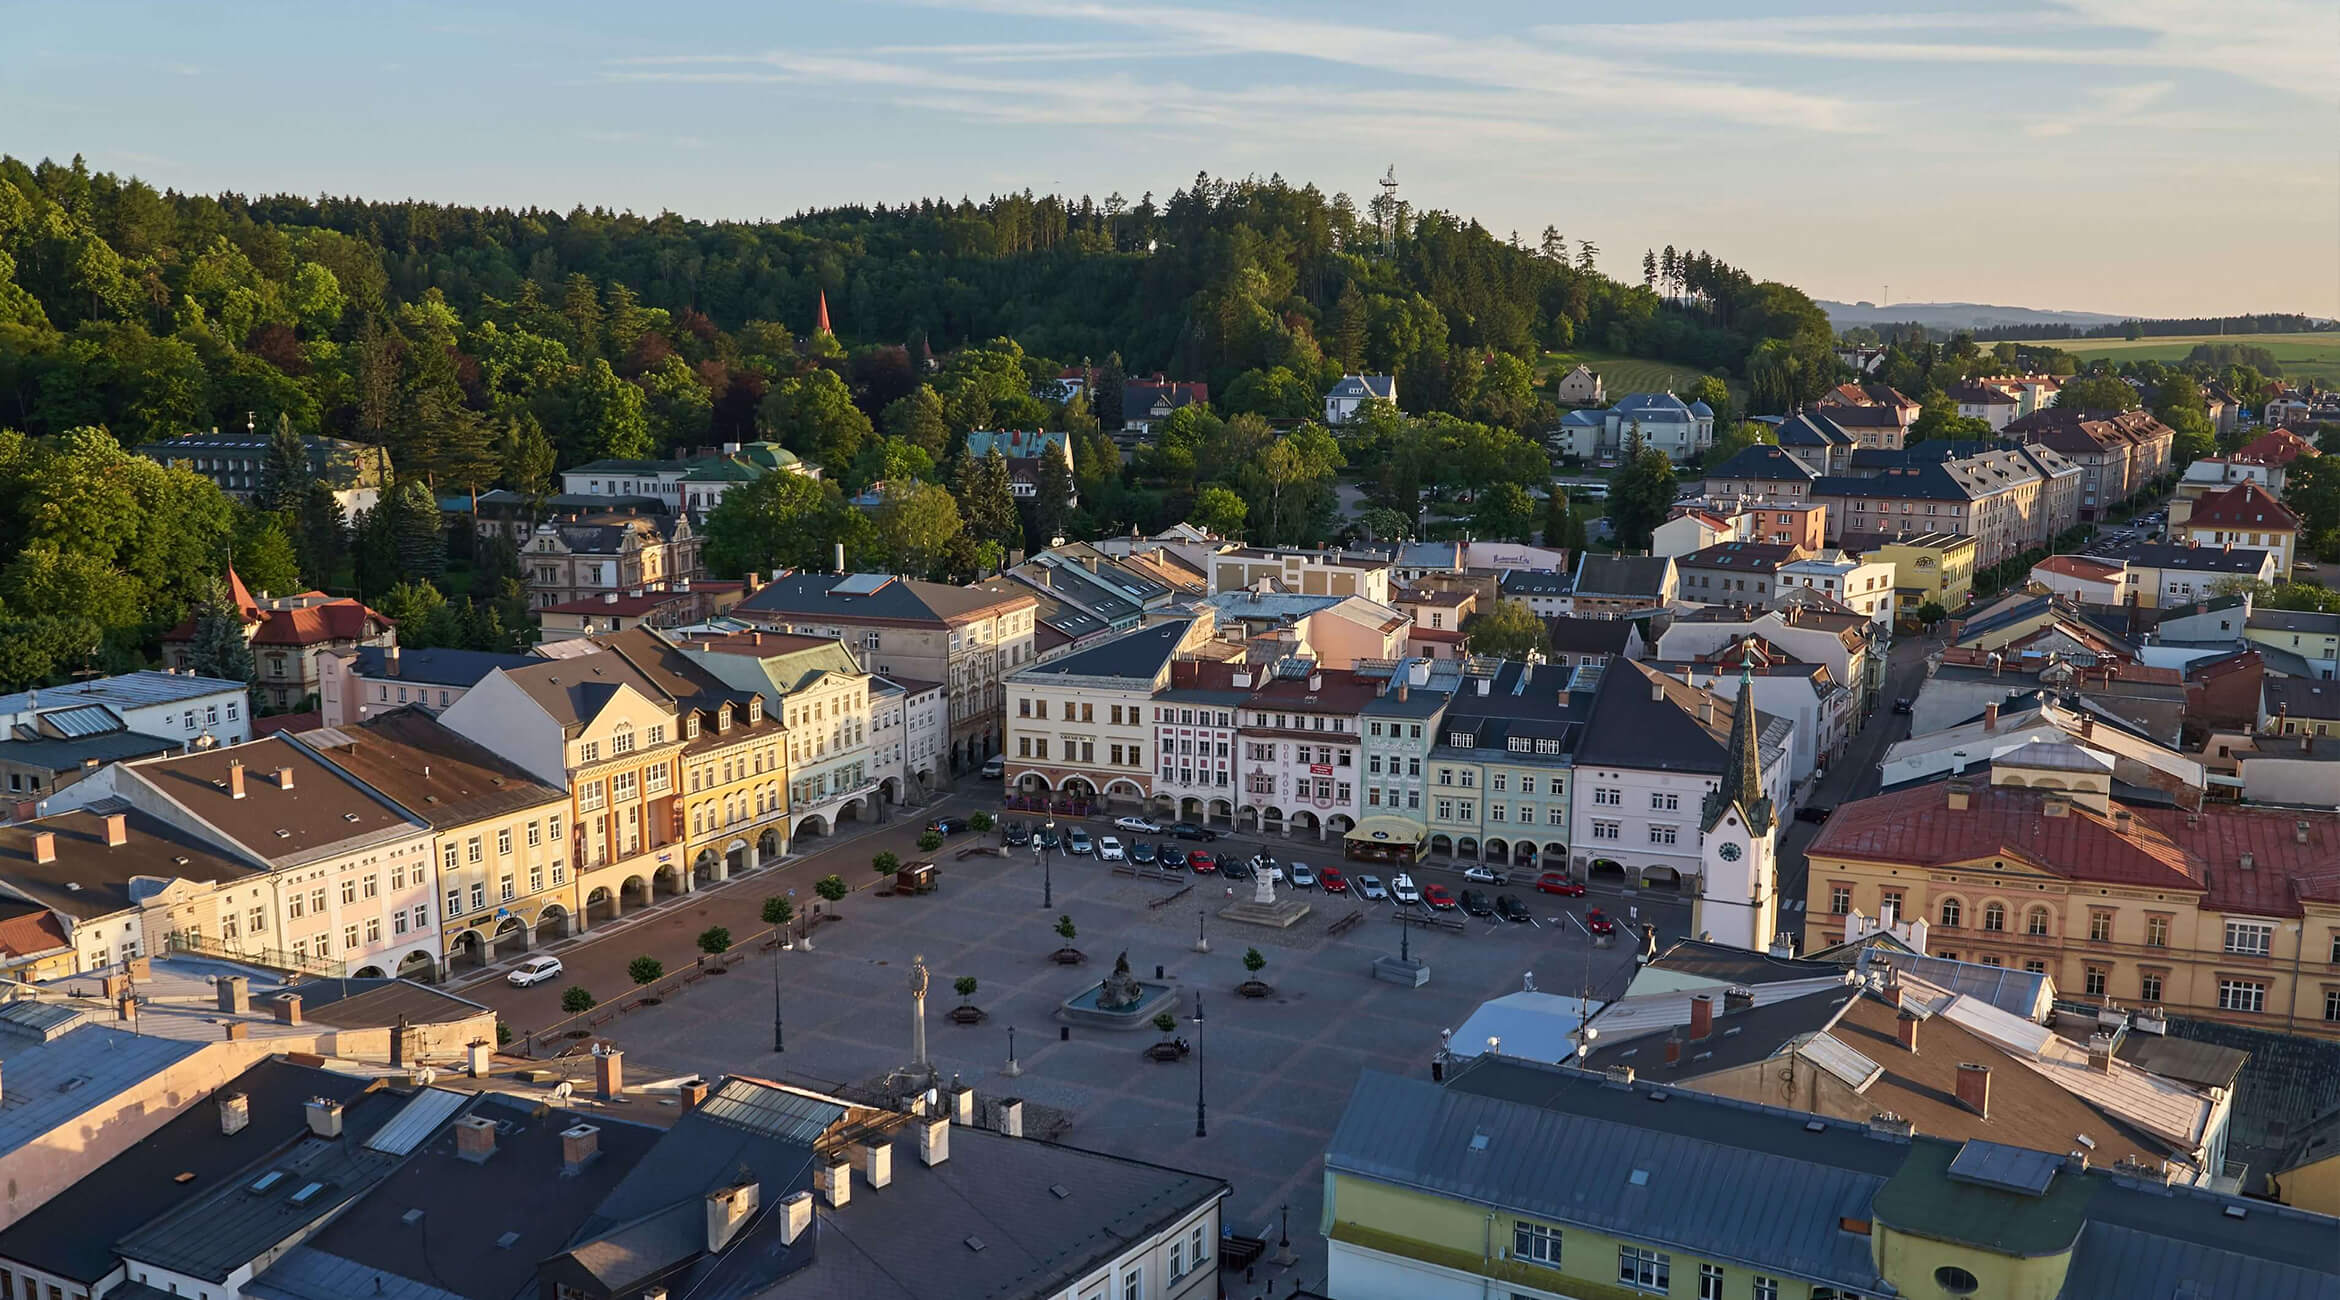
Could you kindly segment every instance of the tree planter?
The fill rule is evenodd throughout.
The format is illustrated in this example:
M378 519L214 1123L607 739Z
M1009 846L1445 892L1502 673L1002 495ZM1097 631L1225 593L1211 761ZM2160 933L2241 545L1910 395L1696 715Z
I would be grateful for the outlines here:
M1236 992L1243 997L1256 999L1273 996L1275 991L1273 987L1257 980L1247 980L1236 986Z
M1085 954L1076 948L1067 947L1056 950L1052 955L1052 960L1058 965L1078 965L1085 962Z
M963 1004L952 1009L947 1015L953 1022L964 1025L974 1025L982 1023L987 1017L987 1013L973 1005Z
M1187 1045L1182 1042L1174 1040L1165 1040L1149 1046L1142 1054L1151 1061L1173 1063L1182 1059L1189 1051Z

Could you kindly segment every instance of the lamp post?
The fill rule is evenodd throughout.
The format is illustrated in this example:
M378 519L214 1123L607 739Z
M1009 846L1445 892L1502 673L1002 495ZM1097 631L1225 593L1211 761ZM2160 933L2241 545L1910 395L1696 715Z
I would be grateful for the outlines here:
M1034 840L1035 855L1044 869L1044 909L1053 909L1052 866L1052 853L1048 847L1048 841L1053 840L1056 834L1056 824L1051 816L1045 824L1043 835L1035 835Z
M784 1029L781 996L781 977L780 954L784 949L784 945L776 944L774 948L773 983L773 1052L784 1053ZM786 927L785 923L780 928L785 933Z
M1195 1048L1197 1061L1197 1100L1195 1137L1200 1138L1207 1137L1206 1109L1204 1088L1203 1035L1202 1030L1204 1018L1201 990L1197 990L1195 997L1195 1012L1193 1019L1196 1026Z

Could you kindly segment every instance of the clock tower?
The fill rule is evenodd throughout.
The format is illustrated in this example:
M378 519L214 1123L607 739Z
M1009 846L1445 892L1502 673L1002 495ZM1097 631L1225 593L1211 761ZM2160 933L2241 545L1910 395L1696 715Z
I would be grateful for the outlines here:
M1743 668L1720 787L1706 795L1701 820L1702 890L1694 901L1692 932L1720 943L1766 952L1775 934L1776 878L1774 851L1777 826L1771 799L1763 792L1751 669L1753 652L1751 646Z

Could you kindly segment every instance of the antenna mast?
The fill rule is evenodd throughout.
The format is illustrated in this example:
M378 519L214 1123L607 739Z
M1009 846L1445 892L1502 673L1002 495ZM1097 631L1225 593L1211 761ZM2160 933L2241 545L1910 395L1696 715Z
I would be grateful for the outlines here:
M1394 164L1391 164L1378 183L1381 190L1380 213L1380 230L1384 255L1393 254L1399 202L1397 195L1399 184L1394 173Z

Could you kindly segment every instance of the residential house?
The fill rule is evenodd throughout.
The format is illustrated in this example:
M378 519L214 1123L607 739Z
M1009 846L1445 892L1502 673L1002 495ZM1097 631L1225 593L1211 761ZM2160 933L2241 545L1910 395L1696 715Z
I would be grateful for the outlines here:
M394 644L360 647L347 654L320 658L320 709L323 725L336 726L359 722L379 714L414 705L442 711L495 669L521 667L539 661L537 656L444 648L407 649Z
M2182 502L2172 503L2171 539L2205 547L2231 547L2266 550L2271 554L2278 581L2289 577L2297 552L2300 518L2256 483L2243 483L2198 497L2187 511Z
M2264 735L2234 738L2234 744L2217 746L2227 752L2228 766L2243 799L2253 804L2295 806L2322 811L2330 806L2331 793L2340 786L2340 734L2302 734L2295 738ZM2213 733L2213 742L2226 739Z
M672 629L703 622L717 613L711 594L689 578L681 578L630 592L610 591L536 608L543 643L547 644L636 628Z
M1364 810L1356 828L1344 842L1344 856L1352 860L1404 864L1418 859L1428 848L1428 823L1433 777L1426 767L1442 738L1440 724L1463 682L1464 664L1459 661L1407 660L1395 666L1381 692L1361 706L1359 726L1363 736Z
M1467 539L1459 541L1422 541L1398 543L1394 547L1393 579L1398 583L1413 585L1427 578L1506 574L1520 570L1538 571L1567 570L1572 558L1566 549L1533 546L1522 543Z
M1964 779L1918 785L1839 806L1808 849L1813 907L1806 914L1806 948L1835 943L1850 911L1884 908L1932 922L1931 944L1956 947L1964 959L2046 972L2068 996L2166 1009L2169 1014L2320 1036L2340 1035L2340 984L2333 981L2340 947L2340 814L2206 803L2198 811L2125 801L2114 794L2111 774L2063 763L2048 771L2001 761L1985 783Z
M1020 500L1032 500L1038 497L1042 458L1052 456L1061 461L1068 476L1072 473L1074 465L1070 434L1066 431L1016 430L975 430L966 435L967 456L981 459L996 450L1006 462L1009 474L1011 495ZM1076 492L1070 501L1077 506L1078 500Z
M253 432L223 434L215 428L208 433L192 433L139 446L138 453L171 468L185 469L211 481L238 503L251 504L267 489L267 458L272 438ZM387 450L380 445L314 435L300 436L311 478L330 492L346 514L353 515L373 509L392 475Z
M1680 597L1679 577L1673 558L1661 555L1611 555L1587 553L1580 555L1572 583L1571 612L1579 616L1618 616L1664 608Z
M1548 616L1543 620L1551 646L1550 662L1557 668L1602 670L1617 659L1642 659L1646 648L1643 635L1644 620L1610 617ZM1583 679L1587 685L1596 678L1589 676Z
M2130 576L2129 595L2140 607L2156 609L2189 606L2215 593L2223 584L2248 578L2272 584L2279 576L2274 552L2261 548L2165 543L2139 543L2104 553L2100 558L2124 564Z
M1977 607L1959 620L1952 638L1953 647L1979 652L2058 654L2086 663L2139 659L2142 646L2115 618L2127 612L2116 607L2098 607L2094 612L2046 592L2017 590Z
M606 596L637 596L703 575L700 539L688 515L600 513L572 514L539 523L520 548L526 594L531 609L571 606L573 602L602 600Z
M1225 549L1210 559L1210 591L1215 594L1248 589L1288 592L1307 595L1358 596L1387 605L1390 598L1392 563L1369 553L1348 551L1242 547Z
M1883 684L1887 638L1873 622L1849 610L1835 611L1790 604L1769 611L1752 606L1710 606L1679 615L1658 639L1655 652L1661 661L1713 660L1728 647L1753 635L1797 660L1826 665L1833 680L1861 695L1864 716Z
M1556 382L1555 401L1560 406L1580 407L1599 406L1606 401L1605 384L1599 375L1581 362Z
M1758 636L1749 636L1698 660L1650 660L1652 667L1690 687L1729 695L1736 689L1732 678L1746 675L1756 707L1766 716L1789 719L1794 725L1788 779L1792 784L1802 782L1839 761L1860 723L1860 691L1836 680L1825 665L1803 661Z
M2245 483L2254 483L2279 500L2283 497L2288 476L2286 464L2272 461L2248 459L2238 455L2205 457L2185 465L2175 492L2176 497L2189 503L2187 508L2204 496ZM2286 430L2278 430L2280 434L2295 437Z
M190 670L150 670L77 681L0 696L0 768L11 800L39 799L109 763L243 741L252 737L245 683L198 676Z
M1550 618L1569 614L1573 608L1573 576L1568 568L1553 570L1510 569L1503 572L1499 581L1500 599L1524 603L1540 617Z
M1045 596L1092 614L1116 632L1137 626L1149 612L1167 609L1181 592L1081 543L1045 551L1007 569L1003 575Z
M1463 625L1481 610L1476 592L1433 589L1424 585L1398 593L1394 607L1412 621L1406 633L1405 658L1458 659L1465 653L1466 640L1461 630Z
M882 807L908 799L905 770L880 751L880 711L892 693L836 639L752 631L691 637L680 644L683 657L728 688L755 696L747 711L734 707L731 728L723 728L720 711L701 719L698 734L684 752L690 800L712 828L738 821L761 832L709 831L726 835L726 858L730 839L749 839L755 846L754 865L773 862L797 836L826 834L846 820L867 821ZM761 797L732 783L743 778L766 784ZM743 751L739 745L757 731L768 735L751 741L769 757ZM900 731L907 736L909 703L905 693ZM776 799L786 812L783 821L769 821ZM920 711L931 719L931 702Z
M731 488L771 473L791 473L819 479L822 469L808 464L775 442L727 443L676 459L607 459L588 462L560 472L561 494L593 501L580 511L623 509L633 501L649 500L665 513L701 521Z
M941 684L918 679L872 676L872 762L881 790L900 789L906 799L920 799L935 789L947 757L949 727L946 697Z
M1036 659L1035 625L1039 599L1028 589L1007 583L961 588L884 574L800 574L772 581L734 608L731 616L770 630L842 639L865 671L888 676L903 674L947 683L951 723L950 771L956 775L1000 751L1002 678Z
M1010 789L1032 795L1146 808L1153 802L1159 724L1153 696L1170 685L1174 660L1211 638L1212 619L1204 617L1168 620L1121 634L1093 647L1021 669L1007 677L1006 780Z
M2257 730L2262 734L2285 736L2305 735L2322 736L2340 736L2340 686L2318 679L2286 678L2269 676L2262 683Z
M1862 472L1821 478L1813 483L1812 496L1827 506L1828 541L1842 545L1849 536L1877 533L1950 532L1975 537L1979 564L1994 565L2052 537L2043 508L2043 480L2024 457L2013 451L1994 451L1972 456L1938 456L1931 444L1923 443L1903 453L1874 452L1863 455L1902 457L1899 463L1879 465Z
M250 891L236 888L262 874L261 867L138 809L106 802L103 810L76 808L0 828L0 963L9 978L28 982L115 969L117 963L168 952L174 935L220 935L223 913L251 905Z
M1192 381L1169 381L1158 371L1152 379L1128 378L1123 381L1121 402L1122 432L1125 439L1136 439L1150 436L1158 425L1177 410L1191 404L1209 404L1209 387L1207 383Z
M570 797L443 726L419 705L407 705L353 724L307 731L293 741L342 774L393 803L434 832L443 949L436 955L444 971L474 970L582 931L582 912L565 834Z
M1923 409L1917 401L1882 383L1854 384L1839 384L1813 404L1842 428L1854 434L1859 446L1897 448L1903 446L1907 432Z
M2185 714L2213 730L2251 729L2255 725L2266 668L2264 657L2257 649L2245 648L2199 658L2182 668L2186 684Z
M2340 674L2340 614L2264 608L2250 610L2241 635L2262 649L2286 651L2303 659L2312 675L2329 680Z
M1152 744L1157 757L1153 781L1154 802L1157 812L1201 824L1234 825L1238 712L1252 690L1256 670L1244 663L1173 657L1167 683L1153 693L1150 711L1154 726Z
M266 967L324 976L436 977L440 970L440 921L434 884L434 830L383 795L319 759L313 751L280 734L240 745L115 766L74 785L65 795L76 806L103 812L138 811L257 869L220 895L216 930L192 927L169 936L170 949L196 956L247 960Z
M1613 462L1622 456L1631 438L1638 436L1643 447L1663 451L1678 465L1695 459L1711 447L1714 436L1714 413L1704 402L1685 403L1670 393L1631 393L1606 408L1567 411L1553 437L1554 450L1587 462Z
M1801 500L1821 473L1780 445L1760 443L1747 446L1704 473L1705 492L1710 499Z
M2083 412L2053 405L2009 421L2001 431L2009 438L2050 447L2082 470L2077 514L2081 521L2096 521L2116 506L2137 499L2151 483L2170 470L2174 431L2143 410L2111 414Z
M1834 411L1809 410L1793 413L1780 422L1776 430L1777 445L1784 453L1804 466L1817 478L1848 473L1852 454L1862 446L1861 436L1834 419Z
M1862 552L1867 559L1893 565L1897 617L1904 625L1916 623L1919 611L1928 605L1939 605L1946 611L1958 611L1970 601L1978 547L1975 537L1953 532L1931 531L1903 535L1881 542ZM1848 538L1847 551L1855 549Z
M1566 869L1569 860L1572 759L1592 706L1592 691L1570 689L1572 670L1535 661L1475 659L1468 663L1436 722L1436 742L1427 759L1427 851L1431 856L1530 871Z
M582 915L590 925L617 918L624 908L645 906L660 894L686 894L695 886L684 850L686 827L677 762L685 743L675 701L622 657L606 651L491 673L439 716L445 726L570 796L568 861L582 898Z
M1896 604L1896 576L1890 563L1833 549L1817 550L1779 565L1775 574L1779 593L1791 588L1819 591L1890 629Z
M2131 604L2134 594L2131 575L2126 565L2118 560L2104 560L2084 555L2053 555L2032 566L2029 580L2076 603L2116 606Z
M1238 712L1238 818L1248 816L1257 834L1313 833L1319 841L1355 830L1362 812L1361 712L1391 681L1386 663L1379 672L1333 669L1305 660L1285 660L1274 665L1255 682L1251 696Z
M323 657L349 654L362 646L386 646L395 639L390 621L357 601L312 591L284 597L255 599L230 567L227 580L231 599L240 612L257 673L256 700L275 711L300 710L320 689ZM191 672L196 627L191 616L162 637L162 655L167 668Z
M2303 456L2319 455L2319 450L2313 441L2292 429L2270 421L2271 427L2235 450L2234 457L2239 460L2261 463L2280 468Z
M1680 505L1674 507L1669 517L1652 530L1651 554L1678 558L1737 536L1737 530L1733 516L1702 505ZM1539 611L1539 613L1557 613L1561 610Z
M2176 669L2151 666L2113 656L2081 656L2061 650L1986 651L1950 646L1928 660L1928 671L1912 701L1910 733L1914 738L1977 721L1995 706L2003 713L2013 713L2018 697L2056 698L2125 726L2165 747L2177 747L2188 704L2183 677Z
M1324 416L1326 425L1336 427L1352 419L1368 400L1396 403L1396 378L1391 375L1346 374L1327 391L1324 400Z
M1726 541L1676 559L1679 600L1700 603L1770 602L1781 566L1806 557L1799 547L1758 542Z
M2021 399L1999 386L1982 382L1970 381L1951 385L1945 395L1955 404L1960 418L1984 420L1994 433L2000 432L2023 413Z
M1947 727L1916 734L1889 747L1878 768L1884 789L1956 776L1977 776L1996 767L2024 768L2034 775L2025 784L2058 783L2058 772L2108 775L2126 799L2184 808L2199 808L2208 789L2206 765L2178 749L2175 728L2152 733L2087 697L2042 690L2017 693L1986 704L1980 714Z

